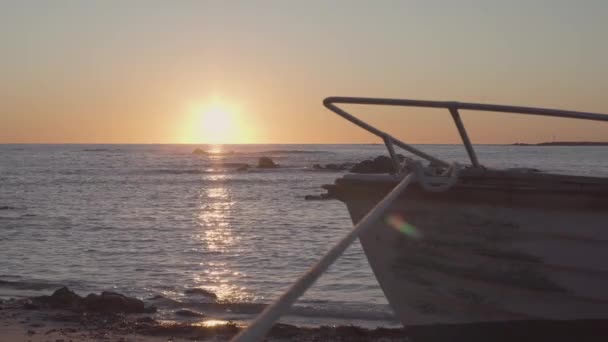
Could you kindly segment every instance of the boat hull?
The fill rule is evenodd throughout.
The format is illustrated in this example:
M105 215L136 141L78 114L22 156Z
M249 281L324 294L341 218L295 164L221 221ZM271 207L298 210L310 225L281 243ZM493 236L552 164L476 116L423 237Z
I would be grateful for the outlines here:
M497 322L519 320L559 320L608 319L608 212L591 200L585 205L568 205L568 198L556 198L562 195L553 193L543 201L543 193L528 192L526 196L533 196L539 201L538 205L517 205L521 202L515 193L509 201L494 199L492 193L486 193L488 201L479 201L478 189L460 189L457 197L450 193L428 196L421 191L408 189L405 194L393 203L384 218L377 225L361 234L360 240L369 262L380 285L393 309L404 325L455 323ZM376 204L383 194L367 184L366 191L338 191L339 198L346 203L352 219L355 224ZM604 201L604 197L594 194L592 199Z

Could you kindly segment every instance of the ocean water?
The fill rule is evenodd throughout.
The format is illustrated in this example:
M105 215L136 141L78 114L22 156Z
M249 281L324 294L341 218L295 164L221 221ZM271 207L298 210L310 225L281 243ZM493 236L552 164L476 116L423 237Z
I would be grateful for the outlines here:
M0 297L48 293L64 284L82 294L95 291L112 290L145 299L157 296L152 302L161 309L160 316L171 318L173 309L188 308L228 319L246 320L275 298L352 227L346 208L340 201L304 201L305 195L322 193L321 185L331 183L343 173L313 170L312 164L354 162L386 153L384 145L239 145L227 146L161 145L0 145ZM308 325L353 323L368 326L389 326L397 324L359 245L355 243L344 255L300 300L284 321ZM492 167L531 167L554 173L608 176L608 147L550 147L481 145L476 147L482 164ZM426 145L419 148L447 160L467 161L464 149L457 145ZM269 156L282 167L276 169L236 171L240 163L255 165L260 156ZM200 287L217 294L219 304L208 298L185 294L185 289ZM214 153L207 155L191 154L197 146Z

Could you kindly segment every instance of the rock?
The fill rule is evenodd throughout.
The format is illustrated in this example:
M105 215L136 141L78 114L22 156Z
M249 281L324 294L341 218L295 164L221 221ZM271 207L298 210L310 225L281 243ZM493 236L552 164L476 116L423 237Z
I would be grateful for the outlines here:
M35 303L31 300L26 300L23 304L23 308L27 310L37 310L41 308L40 305L39 305Z
M144 313L155 313L159 310L158 309L156 306L152 305L148 306L144 306Z
M83 301L83 308L87 311L113 313L142 313L149 312L156 309L145 308L144 302L136 298L128 297L118 293L110 292L102 292L100 296L92 293L87 296Z
M185 317L196 317L198 318L205 317L205 315L199 312L187 309L182 309L175 311L175 315Z
M42 308L58 309L62 309L74 311L80 311L81 307L82 299L83 298L78 295L66 287L62 287L54 292L51 296L43 296L35 297L31 300L33 305L37 305Z
M207 152L200 148L196 148L192 153L194 154L201 155L206 155L207 153Z
M215 300L217 300L217 295L214 293L208 290L201 288L191 288L185 290L184 293L188 295L199 295L211 298Z
M279 166L273 162L275 161L268 157L260 157L258 161L258 168L276 168Z
M156 323L156 320L151 317L147 316L146 317L142 317L137 319L136 322L139 323L145 323L149 324Z
M347 170L347 164L335 164L331 163L326 165L325 164L325 169L335 171Z
M32 309L39 308L60 309L78 312L86 311L110 313L148 313L157 311L155 307L145 307L143 301L117 293L111 292L103 292L99 295L91 293L87 297L83 298L66 287L62 287L50 296L33 297L31 304L28 304L24 307Z
M393 164L391 158L386 156L379 156L371 160L365 160L361 162L354 165L350 170L350 172L355 173L393 173L395 172Z
M304 197L306 201L307 200L325 200L334 199L334 197L327 193L322 193L324 194L316 195L307 195Z
M365 160L358 163L354 166L351 168L350 172L355 173L374 173L375 169L374 164L373 166L373 161L369 160Z

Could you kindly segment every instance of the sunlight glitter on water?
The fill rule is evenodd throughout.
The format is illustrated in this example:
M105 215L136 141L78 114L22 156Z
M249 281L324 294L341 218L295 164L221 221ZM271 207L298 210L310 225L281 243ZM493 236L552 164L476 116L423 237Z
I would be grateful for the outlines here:
M209 146L207 153L212 154L219 154L223 152L223 145L219 144L216 144Z
M201 233L196 236L205 244L208 251L223 253L234 251L235 245L239 239L235 236L231 222L231 217L235 203L231 198L229 190L223 186L216 186L201 190L200 197L200 206L198 210L198 221ZM198 276L194 280L217 295L217 299L222 302L242 302L251 300L255 297L247 292L245 287L233 284L234 279L246 275L231 268L228 262L216 263L207 263L207 268ZM224 175L214 175L211 179L220 184L225 177Z
M227 263L210 263L206 265L207 269L202 272L201 275L194 278L195 283L217 295L217 300L221 302L244 302L253 300L256 297L247 291L247 287L235 285L234 279L246 276L241 272L235 271L230 268Z
M234 235L230 223L230 219L234 202L230 200L230 195L227 188L222 186L211 188L201 190L200 202L200 206L198 214L198 220L202 234L200 236L207 247L211 251L223 252L235 243L237 239Z
M196 323L191 324L195 326L208 327L215 327L223 325L234 324L234 322L224 320L214 319L210 319L197 323Z

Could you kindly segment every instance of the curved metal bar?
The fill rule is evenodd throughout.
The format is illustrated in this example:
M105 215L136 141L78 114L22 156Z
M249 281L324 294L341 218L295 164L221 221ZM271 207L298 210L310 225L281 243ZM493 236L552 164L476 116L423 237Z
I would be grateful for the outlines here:
M326 103L324 100L324 105L329 109L351 122L360 127L382 138L384 141L389 140L403 149L413 154L430 161L443 166L447 166L451 165L447 162L436 158L423 152L380 130L370 125L348 113L331 103Z
M351 122L373 134L377 135L385 141L391 141L405 150L432 162L446 166L450 164L427 154L411 146L372 126L341 109L336 104L382 105L391 106L399 106L433 108L439 108L448 109L453 117L471 161L474 166L480 166L473 148L457 110L469 110L531 115L547 116L587 120L602 121L608 122L608 115L604 114L541 108L473 103L448 101L432 101L422 100L400 99L353 97L329 97L323 100L324 106Z
M608 121L608 114L572 111L532 107L528 107L486 104L461 102L447 101L432 101L420 100L398 99L372 98L357 97L328 97L323 102L326 107L330 104L338 103L345 104L379 105L396 106L424 107L429 108L439 108L484 111L534 115L559 117L589 120L604 121Z

